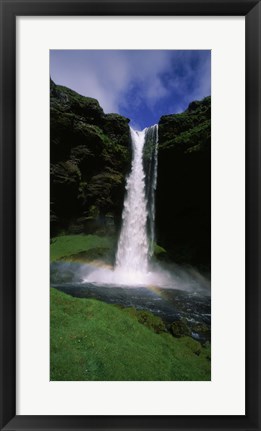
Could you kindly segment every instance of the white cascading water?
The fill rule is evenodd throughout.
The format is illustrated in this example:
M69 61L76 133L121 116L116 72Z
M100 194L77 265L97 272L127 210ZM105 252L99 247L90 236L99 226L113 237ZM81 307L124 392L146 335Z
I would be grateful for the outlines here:
M122 217L122 227L118 243L115 266L113 271L103 268L92 272L84 281L113 284L142 285L150 284L156 281L157 275L149 270L149 261L153 254L154 244L155 200L155 191L157 183L157 165L158 143L158 125L154 125L141 131L136 131L130 128L132 151L133 152L131 170L126 182L126 193ZM145 177L144 164L147 166L147 178ZM146 157L144 155L144 146L146 153Z
M118 249L116 257L116 268L128 272L137 272L146 273L148 269L148 257L149 243L147 235L147 205L145 193L145 176L143 166L143 149L145 141L146 129L140 132L136 131L131 128L131 136L133 156L131 172L126 183L126 194L122 218L122 227L118 245Z
M126 194L122 218L122 227L118 245L118 249L116 257L116 269L127 272L143 274L147 273L148 269L149 259L153 254L154 242L155 204L155 192L157 181L157 156L158 134L158 126L155 125L140 132L130 129L132 142L133 156L131 172L127 180L126 187ZM153 156L153 166L149 169L150 174L147 197L145 190L145 176L143 164L143 151L147 136L152 140L153 148L149 150Z
M158 149L158 124L140 131L130 129L132 144L132 162L131 171L126 181L126 193L122 217L122 227L118 243L115 266L114 268L104 265L95 268L87 263L84 269L83 282L111 287L120 286L127 286L132 288L145 286L195 291L198 285L195 281L195 275L193 271L193 278L184 272L181 279L180 275L176 276L174 270L170 271L157 263L150 263L154 248L155 235L154 231L155 217L155 192L157 184ZM202 275L200 279L200 287L202 284Z

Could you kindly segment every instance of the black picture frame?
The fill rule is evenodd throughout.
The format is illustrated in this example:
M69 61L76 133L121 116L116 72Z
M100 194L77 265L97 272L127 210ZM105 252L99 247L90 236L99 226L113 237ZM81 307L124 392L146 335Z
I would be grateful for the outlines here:
M1 189L0 198L1 236L0 240L1 258L1 314L1 335L0 366L1 378L0 401L1 429L6 430L75 430L79 429L94 430L162 430L166 429L181 430L197 430L201 429L214 430L261 430L260 412L261 388L260 350L261 344L260 267L260 137L261 91L260 80L261 58L261 8L260 1L252 0L204 0L110 1L66 0L62 1L34 0L0 0L1 12L1 132ZM81 15L118 15L130 15L143 16L147 15L206 16L244 16L246 28L246 414L242 416L82 416L16 416L16 145L15 140L16 110L16 16L79 16Z

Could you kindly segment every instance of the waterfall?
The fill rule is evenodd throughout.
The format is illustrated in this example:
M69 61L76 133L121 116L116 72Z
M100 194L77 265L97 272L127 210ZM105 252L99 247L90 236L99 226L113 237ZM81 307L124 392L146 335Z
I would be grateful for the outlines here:
M136 131L130 128L130 132L132 148L132 160L130 173L126 179L126 191L122 215L122 225L117 248L116 259L114 268L102 267L94 268L88 271L83 280L87 283L93 283L104 286L128 286L132 287L147 286L157 286L169 288L176 288L177 284L176 280L171 273L154 263L150 264L150 260L153 254L155 237L154 229L155 221L155 192L157 184L158 144L158 125L154 125L141 131Z
M146 197L147 201L148 221L149 252L149 257L151 258L154 252L155 234L155 193L157 185L157 176L158 154L158 125L154 125L147 129L145 138L144 161L146 177Z
M157 158L158 136L158 126L156 125L141 131L136 131L130 128L133 156L131 170L126 182L126 193L122 217L122 227L119 239L116 260L116 270L122 270L133 273L146 273L148 269L149 260L153 253L154 241L155 199L155 192L157 180ZM147 175L145 178L145 171Z

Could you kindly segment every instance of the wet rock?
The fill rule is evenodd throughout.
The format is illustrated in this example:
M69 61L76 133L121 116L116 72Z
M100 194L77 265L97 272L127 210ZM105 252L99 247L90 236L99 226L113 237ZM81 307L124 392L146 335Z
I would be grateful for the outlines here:
M209 331L209 327L204 323L203 322L200 322L193 324L192 327L193 332L200 333L205 333Z

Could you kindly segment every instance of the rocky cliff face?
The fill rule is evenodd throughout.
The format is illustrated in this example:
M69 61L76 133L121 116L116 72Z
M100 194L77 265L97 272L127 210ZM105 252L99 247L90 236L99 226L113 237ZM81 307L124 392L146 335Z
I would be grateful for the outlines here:
M128 119L116 114L105 115L97 100L81 96L75 92L65 87L57 86L51 80L50 115L50 133L51 185L50 189L51 199L51 236L62 232L73 233L114 230L120 220L124 196L125 175L130 167L131 155Z
M125 188L125 178L131 164L131 150L128 119L117 114L104 114L97 100L81 96L68 88L55 85L51 80L50 117L51 159L51 235L62 233L114 233L120 226ZM158 180L156 195L156 241L167 250L170 257L177 263L188 263L210 267L211 165L211 101L209 96L201 101L192 102L184 113L162 116L159 123Z
M175 262L183 262L210 267L210 250L211 198L211 98L207 97L201 101L192 102L184 113L164 116L160 118L159 127L158 180L156 200L156 214L157 236L158 242L167 249Z

